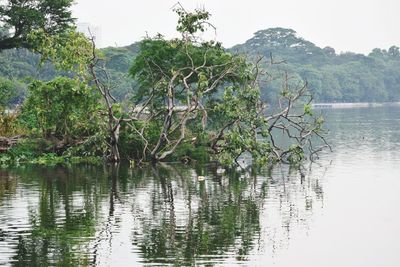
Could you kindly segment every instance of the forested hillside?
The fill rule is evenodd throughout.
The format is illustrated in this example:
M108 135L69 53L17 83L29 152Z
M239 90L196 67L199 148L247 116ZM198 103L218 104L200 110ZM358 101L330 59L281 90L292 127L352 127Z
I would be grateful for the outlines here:
M400 101L400 54L399 47L393 46L386 50L377 48L372 51L368 56L349 52L337 54L333 48L329 47L321 48L312 43L297 36L295 30L280 28L272 28L256 32L253 37L243 44L237 45L229 49L232 52L242 53L253 59L263 55L267 69L274 75L281 75L286 71L296 80L307 80L310 90L314 93L315 102L375 102ZM45 80L50 80L58 74L50 64L39 64L40 57L24 49L11 49L0 52L0 84L11 82L16 89L15 94L10 101L10 105L20 103L25 96L26 86L31 78ZM102 49L103 56L107 59L107 69L114 87L114 95L121 101L127 100L135 89L135 82L126 75L139 49L137 43L126 47ZM272 81L263 83L262 88L263 99L272 100L281 88ZM284 62L280 64L269 65L271 54L274 62ZM69 73L62 74L68 76L74 75Z
M330 47L321 48L312 43L297 36L295 30L280 28L273 28L256 32L253 37L243 44L234 46L231 50L246 54L251 57L262 56L269 58L271 54L275 62L286 61L282 64L274 65L269 70L273 72L278 68L308 81L309 87L314 94L316 101L323 102L375 102L400 101L400 56L399 47L393 46L387 50L375 49L367 56L350 52L338 54ZM273 83L264 88L264 95L269 95L277 92L279 88L274 88Z

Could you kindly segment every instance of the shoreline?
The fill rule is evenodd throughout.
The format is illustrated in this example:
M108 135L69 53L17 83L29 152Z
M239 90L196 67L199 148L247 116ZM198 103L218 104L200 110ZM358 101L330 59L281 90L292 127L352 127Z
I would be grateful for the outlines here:
M360 103L314 103L312 104L312 108L317 109L338 109L355 108L359 108L380 107L400 107L400 102L393 102L373 103L362 102Z

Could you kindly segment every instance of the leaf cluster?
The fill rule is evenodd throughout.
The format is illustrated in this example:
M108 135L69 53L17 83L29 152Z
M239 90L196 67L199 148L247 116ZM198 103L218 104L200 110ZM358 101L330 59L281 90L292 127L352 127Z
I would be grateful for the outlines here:
M39 30L51 35L58 34L62 32L73 25L74 20L72 16L70 8L74 0L7 0L0 2L0 24L4 30L0 37L0 51L5 49L16 48L34 48L34 43L30 42L28 36L32 31Z
M49 82L36 81L32 82L29 87L29 95L22 108L21 121L29 128L37 131L48 137L53 136L59 138L73 138L79 136L87 136L93 133L97 127L95 124L96 120L96 113L99 107L98 97L93 88L77 80L63 77L59 77Z
M182 6L178 6L180 7L174 9L174 10L177 14L179 17L176 29L177 29L177 31L183 34L194 34L200 31L200 32L204 32L205 30L205 26L210 24L207 22L210 17L210 13L207 11L203 9L197 9L193 11L195 12L187 12Z

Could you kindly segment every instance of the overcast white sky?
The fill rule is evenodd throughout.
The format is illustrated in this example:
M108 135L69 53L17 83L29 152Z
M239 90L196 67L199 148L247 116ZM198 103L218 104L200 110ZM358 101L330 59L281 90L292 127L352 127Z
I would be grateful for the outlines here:
M400 46L400 0L255 0L191 0L181 0L182 5L187 9L192 9L198 7L205 7L212 15L211 21L217 28L217 39L227 47L244 42L251 37L258 30L274 27L282 27L291 28L297 31L298 35L322 47L329 45L335 48L337 52L344 51L367 53L376 47L387 48L392 45ZM74 16L78 18L78 22L87 22L101 27L103 46L120 46L127 45L139 40L148 33L151 37L159 32L168 37L175 36L175 27L178 16L170 10L178 0L77 0L73 8Z

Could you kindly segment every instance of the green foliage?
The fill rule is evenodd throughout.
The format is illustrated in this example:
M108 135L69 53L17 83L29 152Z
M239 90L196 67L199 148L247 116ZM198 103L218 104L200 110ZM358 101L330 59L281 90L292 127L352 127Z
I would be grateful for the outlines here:
M205 30L205 24L209 25L207 22L211 14L203 9L197 9L193 12L188 12L181 7L181 6L173 10L179 15L178 23L176 28L178 32L185 33L193 34L200 31L200 32L204 32Z
M312 116L313 112L312 111L312 106L310 104L306 104L305 106L304 104L304 113L310 116Z
M122 124L121 130L120 141L120 151L122 156L127 159L140 159L142 158L146 161L151 161L148 149L145 149L146 144L153 144L157 142L161 128L160 122L155 120L147 122L139 121L135 121L128 124L126 123ZM139 129L143 129L143 138L138 133Z
M83 136L88 136L97 131L98 124L96 125L97 120L96 113L98 109L98 96L91 87L75 79L71 79L63 77L59 77L50 82L34 81L29 87L29 96L22 108L21 120L24 125L35 132L38 132L45 137L53 136L67 140Z
M12 165L19 165L20 163L24 163L29 162L35 159L48 151L50 146L49 142L43 139L31 138L33 139L27 139L20 141L17 145L13 147L5 153L0 154L0 160L2 167L6 167Z
M74 157L83 158L88 158L95 157L93 158L103 157L107 154L108 146L106 142L107 138L106 132L99 129L100 130L89 136L85 137L83 141L79 142L79 143L67 148L61 155L67 158L76 158ZM100 129L100 124L99 127Z
M26 95L26 89L31 79L46 81L51 80L58 76L76 77L76 73L80 72L80 74L84 73L85 64L89 57L87 53L86 60L71 59L66 51L62 52L64 55L64 64L56 63L61 61L56 55L55 49L62 50L64 45L59 46L48 46L45 50L51 50L46 52L48 57L51 53L53 57L47 58L43 50L39 51L43 56L36 54L25 49L13 49L0 52L0 77L10 80L14 83L14 89L16 96L11 101L12 105L22 103ZM112 92L118 101L128 102L134 91L136 82L127 77L129 70L138 51L138 44L134 44L130 46L118 48L110 48L100 49L106 63L106 69L112 85ZM40 43L45 43L50 37L46 36L47 39L43 40L39 39ZM56 37L52 37L51 43L54 43ZM82 46L76 51L83 51ZM67 39L61 41L64 43L68 41ZM87 43L83 43L84 47L87 47ZM70 51L74 51L71 47ZM89 50L84 50L89 53Z
M16 93L13 89L14 86L12 81L9 80L4 78L0 77L0 111L8 106L9 106L11 99L15 97Z
M23 106L19 119L20 125L27 128L32 136L39 136L50 141L49 148L36 156L39 162L57 162L50 153L55 153L56 157L90 157L105 156L112 143L109 134L115 130L120 134L120 149L125 158L132 158L174 160L191 159L203 161L215 159L228 165L235 163L244 154L249 153L257 164L269 161L271 152L269 125L262 115L264 107L262 99L274 102L278 96L289 99L295 96L295 83L302 81L302 73L295 74L295 79L283 89L276 90L278 84L272 83L272 90L264 91L268 87L259 86L257 80L259 67L248 63L246 58L228 51L215 41L200 41L197 35L212 26L208 21L210 13L199 9L189 13L180 6L175 10L179 17L177 29L182 35L181 39L166 40L161 35L143 40L140 44L124 48L107 48L101 53L95 50L90 40L70 27L58 32L48 32L40 27L30 30L26 37L32 47L41 57L36 56L26 51L10 51L0 54L0 59L8 64L0 67L0 71L21 78L27 75L47 79L57 74L76 77L70 78L57 76L51 81L30 80L29 95ZM296 53L288 53L293 56L301 52L313 54L312 58L326 56L325 61L335 56L334 50L326 48L322 51L310 42L297 39L294 31L280 28L257 32L256 39L247 43L254 46L261 40L270 44L282 44L277 51L297 47ZM123 80L130 65L129 74L135 80L121 83L112 91L122 103L109 104L108 117L112 123L106 127L100 116L104 115L104 109L98 96L89 85L96 81L106 81L107 85L101 84L97 89L113 87L117 80ZM312 59L303 74L312 77L311 83L324 79L331 81L337 87L329 93L329 100L341 96L340 85L331 72L327 75L312 68ZM123 119L131 117L131 113L126 113L127 105L146 106L145 112L129 123ZM23 54L29 59L30 66L24 66L14 73L9 70L18 67L8 59ZM101 55L100 61L111 71L106 74L99 72L98 77L87 75L98 71L99 67L93 60L94 52ZM311 106L306 105L303 112L307 116L312 116ZM39 64L46 70L44 75L35 70ZM394 59L398 55L394 47L389 53ZM4 97L4 102L12 103L11 97ZM297 150L289 150L289 153L297 154ZM4 87L10 88L11 83L7 82ZM376 93L383 99L387 95ZM319 126L323 122L313 121ZM188 109L179 111L180 106ZM377 79L374 85L380 85ZM132 97L133 103L127 102Z
M14 80L7 79L0 76L0 113L6 110L7 109L13 109L14 107L22 102L22 99L26 93L26 91L25 87L21 82Z
M216 145L221 147L221 153L216 155L217 159L226 165L233 165L243 153L250 153L254 161L259 164L266 163L271 153L269 142L265 139L259 137L258 133L269 135L268 130L268 126L264 120L264 118L259 116L259 111L256 107L261 105L259 88L248 85L243 87L231 86L225 88L224 91L222 101L215 105L213 110L210 114L212 118L218 118L212 127L219 128L229 127L229 131L225 134L225 138L221 139Z
M305 155L304 156L304 151L301 146L300 146L297 144L290 146L289 151L290 155L289 155L288 159L290 163L296 163L300 162L304 159Z
M35 47L33 43L29 40L28 35L35 30L39 30L51 35L60 33L69 28L73 25L74 20L71 16L70 8L74 0L43 0L39 1L33 0L21 1L7 0L0 3L0 50L15 48L22 48L22 47L31 49Z
M64 165L80 163L98 164L103 162L102 157L94 155L87 154L79 156L78 153L74 154L69 151L62 155L52 152L54 149L54 144L49 140L41 138L32 138L28 139L25 139L21 141L15 146L10 149L5 153L0 153L0 167L4 168L12 166L17 166L23 164L31 164L51 166L58 165Z
M51 61L57 69L67 71L73 71L78 74L83 75L85 74L86 69L92 58L92 51L93 49L91 41L81 33L76 32L75 29L71 28L56 35L52 35L47 33L43 30L32 31L29 35L29 41L34 44L35 51L42 55L41 59L42 63L47 60L51 60Z
M165 91L168 84L168 77L173 77L179 69L183 72L174 80L173 85L183 84L183 78L187 76L191 71L189 67L192 63L195 66L202 66L200 71L196 72L187 79L187 83L195 85L197 87L193 95L201 97L206 88L215 82L219 84L226 82L237 82L245 77L239 75L245 66L243 57L237 57L232 54L227 52L217 43L202 43L201 47L193 43L188 43L184 40L166 40L159 36L153 39L151 38L143 40L140 44L140 52L135 59L134 63L130 70L130 74L138 83L138 89L135 97L136 103L155 93L152 108L156 109L160 108L160 103L162 103L165 96ZM231 68L233 69L218 83L217 79L222 73ZM185 93L177 95L178 99L182 100L186 99ZM204 55L207 54L207 59L204 63ZM152 87L154 91L147 90Z
M133 94L136 83L133 79L127 78L129 69L132 65L133 61L137 54L139 49L138 44L134 44L128 47L114 48L111 47L107 48L101 49L101 53L103 54L105 62L105 67L108 73L109 80L112 85L111 91L114 97L119 101L125 103L129 102Z
M398 48L394 46L388 49L375 49L367 56L351 53L336 54L332 47L319 48L310 42L296 36L293 30L278 28L274 28L259 32L244 44L233 47L229 51L246 54L250 59L262 55L269 59L271 52L275 62L285 60L286 64L267 66L272 77L279 79L282 75L282 71L287 71L302 80L307 80L316 102L363 102L400 101L400 58L397 54ZM156 59L179 50L178 45L168 48L160 37L157 45L154 38L152 43L147 39L143 42L120 48L106 48L101 50L106 62L106 66L113 88L112 92L118 100L126 104L140 86L143 82L142 80L132 80L126 76L139 50L148 45L148 50L157 46L161 49L156 55L147 54ZM48 62L44 62L39 69L40 56L22 49L20 50L8 50L0 53L0 75L13 81L31 77L42 80L50 80L65 73L58 71ZM270 103L274 103L281 90L281 84L274 81L270 83L261 82L261 97ZM64 52L64 64L57 63L57 68L66 67L71 71L71 66L76 66L80 64L75 60L76 65L72 64L69 55L73 54L71 48L69 53ZM24 97L24 85L20 84L18 88L17 97L11 102L14 104L20 102ZM82 48L76 50L89 55L89 47L82 38ZM139 63L136 69L131 67L131 74L142 71ZM53 46L47 45L48 50L60 49L64 46ZM144 93L140 92L137 96L138 99ZM166 66L172 62L164 62ZM68 31L63 35L68 37ZM67 38L61 42L66 43ZM40 42L46 43L45 39Z
M80 157L76 156L72 157L60 156L54 153L47 153L28 161L29 164L42 165L50 166L61 165L75 164L82 163L86 163L94 165L98 164L103 163L103 162L102 158L94 156L90 156Z
M271 154L271 150L267 139L258 139L258 131L266 133L267 124L261 115L262 104L260 90L255 81L258 75L257 68L246 61L245 57L228 52L218 43L213 41L207 42L199 42L196 33L204 31L203 25L207 25L209 14L197 9L194 13L189 13L182 9L178 9L179 20L177 30L184 34L181 39L166 40L160 35L153 38L147 38L140 43L140 50L130 71L131 76L138 82L138 90L135 96L135 105L145 105L152 116L152 120L159 121L163 126L159 128L158 138L155 143L148 142L148 146L155 159L170 160L179 160L186 158L205 160L212 158L228 165L234 164L242 154L249 152L256 163L266 163ZM180 112L173 108L180 105L185 109ZM200 139L207 140L203 143Z
M9 137L24 134L26 133L25 129L18 123L18 113L11 113L4 111L0 111L0 137Z
M197 163L205 163L209 162L211 158L209 149L207 143L208 135L204 134L199 134L199 135L195 142L186 142L180 145L175 152L165 159L169 162L181 162L188 163L194 161Z
M298 75L302 79L307 81L316 102L375 102L400 101L400 89L399 85L400 69L400 62L399 47L393 46L387 50L375 49L367 56L348 52L337 55L332 47L319 48L314 44L297 36L295 30L280 28L272 28L256 32L253 37L243 44L235 46L229 50L247 54L251 59L262 55L267 58L273 57L273 62L284 60L285 64L271 65L267 66L272 77L277 78L281 77L284 71ZM273 103L277 94L281 91L280 85L275 83L261 84L263 98Z

